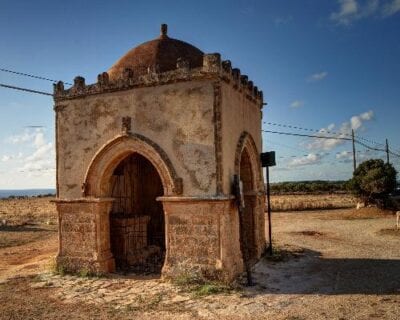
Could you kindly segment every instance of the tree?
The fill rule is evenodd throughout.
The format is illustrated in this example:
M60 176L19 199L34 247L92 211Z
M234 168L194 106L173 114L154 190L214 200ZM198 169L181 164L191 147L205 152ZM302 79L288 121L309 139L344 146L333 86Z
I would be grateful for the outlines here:
M384 163L384 161L380 159L371 159L360 164L355 171L352 178L349 182L349 187L351 191L363 199L366 205L371 203L382 204L387 198L388 194L396 188L396 177L397 173L393 166L389 163Z

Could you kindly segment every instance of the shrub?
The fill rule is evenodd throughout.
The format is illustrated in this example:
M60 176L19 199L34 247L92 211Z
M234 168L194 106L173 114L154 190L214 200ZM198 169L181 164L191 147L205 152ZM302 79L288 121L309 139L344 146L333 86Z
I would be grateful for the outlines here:
M396 177L397 173L393 166L389 163L384 163L384 161L380 159L371 159L360 164L355 171L352 179L348 182L348 187L353 193L361 198L366 205L373 203L384 207L389 193L393 191L396 187Z

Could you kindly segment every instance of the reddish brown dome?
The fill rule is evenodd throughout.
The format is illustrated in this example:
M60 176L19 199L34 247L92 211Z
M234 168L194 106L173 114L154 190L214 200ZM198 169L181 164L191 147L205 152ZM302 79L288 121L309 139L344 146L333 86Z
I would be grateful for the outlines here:
M185 42L167 37L167 26L162 24L160 37L142 44L130 50L111 67L108 71L110 79L114 80L120 78L125 69L131 69L135 75L142 75L147 73L149 68L160 72L164 72L176 69L177 59L182 58L189 61L189 66L192 68L200 67L203 62L203 52L197 48Z

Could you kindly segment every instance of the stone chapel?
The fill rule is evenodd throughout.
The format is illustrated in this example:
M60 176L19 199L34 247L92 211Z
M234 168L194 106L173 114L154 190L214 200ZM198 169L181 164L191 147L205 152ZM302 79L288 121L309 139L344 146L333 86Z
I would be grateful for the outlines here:
M231 280L244 270L244 266L254 264L265 250L264 185L260 157L262 149L261 123L262 119L263 94L239 69L233 68L229 60L222 61L219 53L206 54L192 45L168 36L166 25L161 25L161 35L130 50L107 71L99 74L95 84L86 84L84 78L77 76L69 89L61 82L54 85L56 127L57 193L56 203L59 217L59 249L56 263L66 271L77 272L83 269L99 274L121 270L160 274L166 277L174 277L183 272L196 271L208 277ZM241 181L241 203L234 191L235 176Z

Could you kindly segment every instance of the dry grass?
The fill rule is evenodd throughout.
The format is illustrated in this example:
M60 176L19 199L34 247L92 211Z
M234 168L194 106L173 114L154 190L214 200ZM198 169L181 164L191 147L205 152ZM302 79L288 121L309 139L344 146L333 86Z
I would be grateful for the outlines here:
M32 197L33 198L19 199L0 199L0 226L4 220L8 226L14 226L30 224L45 224L52 225L57 223L57 213L55 203L49 202L55 198L49 197L40 198Z
M325 220L351 220L368 219L372 219L386 217L384 216L389 217L393 215L392 211L388 210L383 210L376 207L365 207L358 210L349 210L345 212L339 212L321 216L320 219Z
M272 211L298 211L313 210L336 209L351 208L356 206L357 200L352 195L346 194L323 194L309 195L271 195L271 207Z
M400 229L394 228L388 228L384 229L381 229L379 232L380 235L387 235L400 237Z

